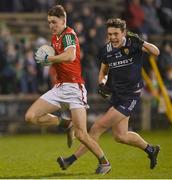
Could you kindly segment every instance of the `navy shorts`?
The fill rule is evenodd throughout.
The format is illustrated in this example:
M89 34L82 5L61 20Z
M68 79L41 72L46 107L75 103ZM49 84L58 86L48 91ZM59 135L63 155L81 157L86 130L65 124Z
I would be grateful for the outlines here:
M129 96L125 96L119 95L113 93L111 97L111 100L110 101L112 106L121 113L128 117L129 116L130 116L136 107L136 106L138 103L140 99L140 93L133 93L133 94Z

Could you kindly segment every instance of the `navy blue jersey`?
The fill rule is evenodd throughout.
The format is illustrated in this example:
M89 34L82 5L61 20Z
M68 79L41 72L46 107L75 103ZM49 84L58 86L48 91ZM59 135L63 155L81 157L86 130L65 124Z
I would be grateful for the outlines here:
M118 94L124 95L131 94L136 91L142 88L143 86L143 82L141 74L142 62L142 47L133 40L132 41L132 37L128 36L127 35L125 45L120 48L114 48L111 43L107 43L103 49L102 49L100 57L102 63L107 64L108 64L109 68L109 72L111 80L111 85L112 91L113 91Z

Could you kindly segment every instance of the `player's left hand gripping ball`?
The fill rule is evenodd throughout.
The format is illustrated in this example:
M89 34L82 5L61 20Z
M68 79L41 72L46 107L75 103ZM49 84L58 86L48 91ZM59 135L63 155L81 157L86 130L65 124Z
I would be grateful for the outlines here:
M40 47L35 54L35 58L37 63L39 63L45 66L48 65L52 64L51 63L51 62L48 61L48 56L54 56L55 54L55 49L54 51L53 47L46 45L44 45Z
M48 63L48 54L46 54L46 52L42 50L37 49L39 50L35 53L35 58L37 63L43 64Z

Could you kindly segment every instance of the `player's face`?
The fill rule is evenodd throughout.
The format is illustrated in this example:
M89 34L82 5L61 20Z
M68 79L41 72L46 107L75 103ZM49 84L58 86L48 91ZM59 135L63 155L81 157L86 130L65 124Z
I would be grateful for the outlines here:
M122 32L120 28L109 27L107 30L108 40L112 43L113 47L120 48L123 43L124 39L126 35L126 31Z
M48 16L48 21L49 27L52 32L52 34L56 34L57 35L61 34L61 33L64 29L66 27L65 18L59 18L55 16Z

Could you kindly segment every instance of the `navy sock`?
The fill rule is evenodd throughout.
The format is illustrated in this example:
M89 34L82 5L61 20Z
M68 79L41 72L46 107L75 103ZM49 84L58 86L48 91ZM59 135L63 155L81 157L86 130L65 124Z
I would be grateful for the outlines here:
M147 154L151 154L152 153L154 149L153 146L148 144L146 148L144 150Z
M67 158L65 158L65 161L69 162L69 164L71 164L78 159L76 157L74 154L72 155Z

